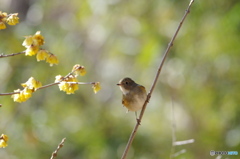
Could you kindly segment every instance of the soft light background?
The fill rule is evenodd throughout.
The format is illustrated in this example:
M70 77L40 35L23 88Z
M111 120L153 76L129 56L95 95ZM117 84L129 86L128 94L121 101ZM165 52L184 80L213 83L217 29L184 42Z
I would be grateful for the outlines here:
M48 49L58 57L60 61L59 65L51 67L46 62L37 62L35 57L18 56L0 59L0 93L12 92L16 89L21 88L20 84L26 82L29 77L33 76L44 84L53 83L57 74L65 75L71 70L73 65L78 64L85 65L88 74L78 80L84 82L100 81L103 89L95 96L90 85L81 85L79 90L73 95L67 95L59 90L57 86L38 91L26 103L14 103L10 96L0 96L0 102L3 106L0 110L0 132L9 135L9 146L0 150L0 159L38 159L49 158L61 140L66 136L66 141L57 158L62 159L96 158L101 159L107 159L120 158L132 130L136 122L134 113L125 114L126 110L121 104L121 93L116 84L123 77L131 77L138 83L143 84L149 91L163 53L176 29L190 0L183 0L73 0L69 1L61 0L0 0L0 10L10 13L19 12L20 23L15 26L9 26L4 30L0 30L0 52L7 54L19 52L24 50L22 43L25 35L32 35L39 30L45 38L45 44L43 48ZM172 132L171 121L171 108L173 104L177 128L176 135L178 140L195 139L195 143L187 145L176 147L176 152L186 148L186 152L176 158L217 158L209 155L210 150L223 151L240 151L240 57L240 2L236 0L222 1L197 1L193 5L191 12L185 22L165 64L158 83L147 108L140 127L129 153L128 158L138 159L169 158L171 151ZM223 158L236 158L240 156L223 156Z

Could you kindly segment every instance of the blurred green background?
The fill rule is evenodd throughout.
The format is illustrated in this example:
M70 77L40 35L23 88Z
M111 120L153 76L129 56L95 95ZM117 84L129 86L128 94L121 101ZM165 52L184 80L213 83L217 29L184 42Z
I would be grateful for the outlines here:
M79 81L85 82L100 81L103 89L95 95L90 85L81 85L78 91L72 95L67 95L56 86L38 91L27 101L23 103L14 103L10 96L0 96L0 102L3 106L0 110L0 134L4 133L9 136L9 146L0 150L0 159L40 159L49 158L61 140L66 137L64 147L59 151L57 159L77 159L81 158L98 159L109 159L120 158L136 121L134 113L126 113L126 109L121 106L121 93L116 84L122 77L131 77L138 83L144 85L149 91L163 53L175 31L190 0L84 0L80 1L76 0L67 1L61 0L0 0L1 11L12 13L19 12L20 23L15 26L7 26L7 29L0 31L0 52L7 54L19 52L24 50L22 43L25 35L33 35L38 29L45 38L44 48L55 54L59 59L60 63L56 66L50 67L46 62L37 62L35 57L27 57L23 55L0 59L0 93L12 92L16 89L21 88L20 84L25 82L32 76L39 80L45 85L54 81L57 74L65 75L71 70L73 65L80 64L87 68L87 76L79 77ZM171 151L172 134L171 117L171 108L173 104L176 123L176 136L178 140L195 139L193 144L179 146L175 148L176 152L185 148L185 153L175 158L194 158L198 159L209 158L217 158L209 155L210 150L223 151L240 151L240 44L240 1L236 0L222 1L197 1L193 5L189 15L184 23L164 66L157 85L127 158L138 159L169 158ZM221 158L239 158L239 156L224 156Z

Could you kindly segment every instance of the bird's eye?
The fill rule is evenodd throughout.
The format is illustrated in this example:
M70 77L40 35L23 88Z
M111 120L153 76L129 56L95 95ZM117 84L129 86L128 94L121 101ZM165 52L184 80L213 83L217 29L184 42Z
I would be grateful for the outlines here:
M124 82L126 83L127 86L128 84L128 82Z

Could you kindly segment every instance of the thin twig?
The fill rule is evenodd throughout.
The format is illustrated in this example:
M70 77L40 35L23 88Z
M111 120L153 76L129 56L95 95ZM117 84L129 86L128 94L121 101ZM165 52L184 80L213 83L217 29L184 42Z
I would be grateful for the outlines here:
M52 159L58 156L57 155L57 154L61 147L62 148L64 145L64 141L65 143L66 138L63 138L61 142L59 144L57 148L52 154L51 158L49 159Z
M189 14L190 10L191 7L194 1L195 0L191 0L185 13L179 25L168 46L165 52L162 60L158 68L154 81L150 90L147 96L147 98L144 104L142 109L138 120L129 138L128 142L121 158L121 159L125 159L128 153L128 151L132 143L142 119L144 113L147 105L150 100L151 96L152 93L155 87L157 82L162 68L166 58L170 50L170 49L173 45L173 43L187 15Z
M171 122L172 126L172 146L171 150L170 159L172 158L175 151L175 147L174 144L176 141L176 127L175 118L174 111L173 98L172 100L172 122L171 120L172 124Z
M172 157L176 157L186 152L186 150L184 149L181 150L173 154Z
M67 82L65 83L72 84L86 85L89 84L94 84L97 82ZM48 84L38 88L37 90L42 89L53 86L54 85L60 84L62 82L56 82L54 83ZM0 93L0 96L5 96L9 95L18 94L21 92L19 91L20 92L16 92L4 93Z
M172 144L175 146L183 145L187 144L194 143L195 140L193 139L190 139L181 141L176 141Z
M16 53L15 53L4 55L5 54L0 54L0 58L8 57L12 56L21 55L19 54L24 54L26 52L24 51Z

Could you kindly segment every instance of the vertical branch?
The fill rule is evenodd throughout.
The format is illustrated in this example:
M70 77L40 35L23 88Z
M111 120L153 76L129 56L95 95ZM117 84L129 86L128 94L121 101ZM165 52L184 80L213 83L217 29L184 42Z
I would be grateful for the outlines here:
M172 110L171 115L172 113L171 118L172 132L172 146L171 150L170 159L172 159L173 155L175 151L175 147L174 144L176 141L176 125L175 121L174 110L173 100L172 98L172 102L171 109L172 107L171 112Z
M132 143L138 129L138 126L139 128L143 116L147 105L150 100L151 96L152 93L155 87L162 69L163 65L170 50L170 49L173 45L173 43L175 39L178 34L179 30L180 30L183 23L188 14L189 14L190 10L191 7L194 1L195 0L190 0L190 2L186 11L182 19L179 24L177 29L170 42L165 52L162 60L158 68L157 72L150 90L147 96L147 98L144 104L142 109L138 120L129 138L128 142L121 158L121 159L125 159L127 155L129 149Z

